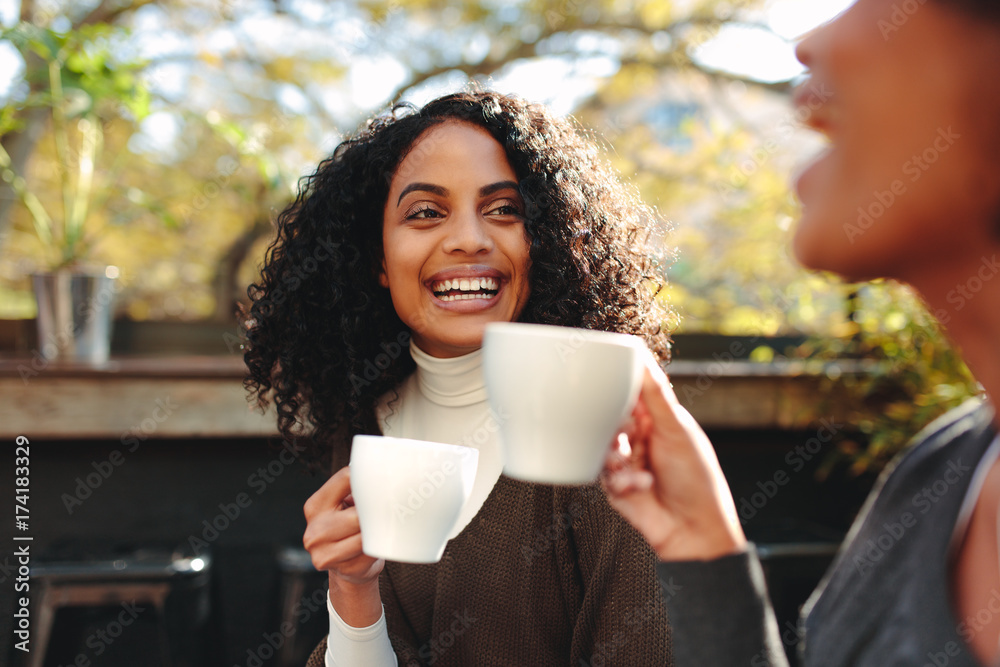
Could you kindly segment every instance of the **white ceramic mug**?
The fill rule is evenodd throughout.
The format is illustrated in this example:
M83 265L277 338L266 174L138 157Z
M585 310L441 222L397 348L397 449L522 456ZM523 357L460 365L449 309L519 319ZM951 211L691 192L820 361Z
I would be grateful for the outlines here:
M641 384L645 346L643 340L631 335L553 326L517 323L490 323L484 328L484 374L490 402L499 419L505 474L522 480L555 484L581 484L596 480L612 439L634 407Z
M478 451L469 447L416 440L379 436L357 435L353 438L350 459L351 492L359 515L363 552L372 557L402 562L428 563L440 561L448 538L463 506L471 493L478 462Z

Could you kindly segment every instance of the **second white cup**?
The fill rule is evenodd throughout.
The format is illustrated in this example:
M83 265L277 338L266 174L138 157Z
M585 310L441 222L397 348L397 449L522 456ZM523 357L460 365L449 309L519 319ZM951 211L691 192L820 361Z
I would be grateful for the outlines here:
M486 326L484 337L484 372L489 400L499 422L505 474L522 480L554 484L583 484L595 480L599 473L612 438L634 407L641 384L645 346L641 339L631 335L553 326L518 323L491 323Z

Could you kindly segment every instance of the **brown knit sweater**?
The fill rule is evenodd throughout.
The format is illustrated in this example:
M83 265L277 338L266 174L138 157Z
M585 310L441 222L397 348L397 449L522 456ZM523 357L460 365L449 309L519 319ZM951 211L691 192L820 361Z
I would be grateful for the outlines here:
M609 505L598 486L556 487L526 483L501 476L479 513L461 533L449 543L440 563L421 565L387 562L379 583L390 639L401 666L473 667L480 666L539 666L560 665L578 667L672 665L671 645L665 607L655 572L656 557L639 535ZM324 667L325 638L309 659L306 667Z

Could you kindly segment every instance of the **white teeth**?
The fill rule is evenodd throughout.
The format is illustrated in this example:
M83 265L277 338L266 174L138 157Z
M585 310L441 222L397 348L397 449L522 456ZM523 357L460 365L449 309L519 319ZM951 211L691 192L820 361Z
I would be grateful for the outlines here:
M477 277L475 278L449 279L437 282L432 285L432 291L439 293L451 291L474 292L480 292L485 290L497 292L499 288L499 281L491 277ZM483 298L482 295L469 295L475 298Z
M490 300L497 296L493 294L489 295L480 293L470 293L466 294L461 294L443 295L439 297L440 301L449 302L460 300L471 300L473 299Z

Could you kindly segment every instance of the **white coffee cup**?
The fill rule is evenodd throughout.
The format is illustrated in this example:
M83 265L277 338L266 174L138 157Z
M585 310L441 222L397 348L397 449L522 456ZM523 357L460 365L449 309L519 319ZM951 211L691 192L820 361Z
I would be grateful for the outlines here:
M505 474L522 480L555 484L582 484L596 480L612 439L635 405L641 383L645 345L641 339L630 335L555 326L517 323L490 323L484 328L484 373L490 404L498 416Z
M411 563L431 563L440 560L448 538L472 489L478 462L478 451L469 447L401 438L363 435L353 437L350 459L351 492L359 515L363 552L372 557Z

